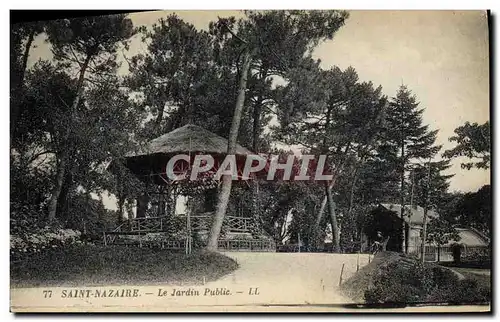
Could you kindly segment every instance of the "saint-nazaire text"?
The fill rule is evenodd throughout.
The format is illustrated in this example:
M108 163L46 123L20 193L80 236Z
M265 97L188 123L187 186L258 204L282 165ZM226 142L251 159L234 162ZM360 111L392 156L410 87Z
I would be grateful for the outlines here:
M207 297L228 296L241 294L254 295L260 295L258 287L252 287L247 290L240 290L232 291L225 287L208 288L206 287L189 287L185 288L173 287L170 288L160 287L154 291L152 290L148 292L142 291L136 288L126 288L122 289L108 288L86 289L63 289L60 293L60 298L68 299L83 298L134 298L144 296L169 297L195 297L202 296ZM45 298L52 298L53 290L44 290L43 293Z

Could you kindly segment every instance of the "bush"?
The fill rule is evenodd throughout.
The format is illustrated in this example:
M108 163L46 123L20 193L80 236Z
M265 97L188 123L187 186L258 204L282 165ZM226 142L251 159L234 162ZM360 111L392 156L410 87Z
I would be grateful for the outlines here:
M433 280L433 284L438 288L443 288L448 286L458 284L459 280L458 276L452 271L448 269L442 268L438 266L437 266L432 267Z
M46 249L58 248L64 246L75 244L81 242L80 238L81 232L69 229L59 229L46 227L41 229L36 233L25 234L21 235L11 235L10 240L10 249L11 259L15 261L20 260L26 257L31 256L36 253L39 253Z
M490 261L490 253L488 248L474 248L476 249L471 249L466 251L466 253L462 255L461 259L462 261L481 262L486 262Z
M44 217L42 212L37 206L25 204L18 202L10 202L10 234L15 235L22 235L26 234L35 233L41 228L43 227L43 219Z
M431 264L425 264L413 259L402 257L398 260L382 263L378 267L377 272L373 275L372 282L364 294L364 298L367 303L427 303L431 302L448 303L482 303L489 302L491 297L489 288L478 285L477 281L472 279L467 279L459 280L459 277L452 270Z
M433 274L431 269L417 262L415 265L408 266L400 261L396 261L388 264L385 268L381 269L374 277L374 283L369 289L365 291L365 301L369 303L412 303L425 301L427 295L431 290L434 284L432 278Z
M491 298L491 293L489 289L484 287L480 287L477 281L472 279L464 279L437 289L428 297L428 302L437 302L441 303L443 302L455 304L461 304L484 303L489 302Z

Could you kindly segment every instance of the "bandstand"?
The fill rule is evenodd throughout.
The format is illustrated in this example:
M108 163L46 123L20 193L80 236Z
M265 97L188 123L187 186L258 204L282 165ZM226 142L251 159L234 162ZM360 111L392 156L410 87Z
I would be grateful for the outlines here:
M152 140L140 150L128 153L123 159L113 161L110 170L119 162L145 183L146 188L141 205L138 201L136 218L127 218L113 229L103 233L104 244L136 245L140 247L158 247L183 251L190 253L192 249L205 247L213 218L214 211L203 211L193 212L188 208L181 214L176 213L176 201L181 195L188 199L218 188L219 182L213 179L218 166L227 153L227 140L199 126L188 124ZM236 214L226 213L218 243L218 249L226 251L248 251L273 252L277 249L274 240L262 228L261 219L255 210L251 217L243 217ZM197 154L209 154L216 160L212 170L203 173L198 180L186 180L171 181L166 174L166 166L171 157L178 154L188 154L191 162L177 161L173 171L177 174L189 174L193 160ZM152 216L143 211L144 203L148 203L152 195L157 199L156 215ZM237 144L236 155L237 163L241 164L252 152ZM256 181L238 181L234 183L248 186L257 185ZM254 197L249 203L256 202Z

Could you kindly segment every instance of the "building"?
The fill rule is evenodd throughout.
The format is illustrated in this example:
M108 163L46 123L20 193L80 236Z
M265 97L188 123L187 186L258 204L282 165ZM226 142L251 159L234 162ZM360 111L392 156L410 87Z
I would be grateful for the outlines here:
M385 238L389 238L387 243L386 250L391 251L400 251L404 243L407 254L420 255L422 242L421 238L423 228L424 210L421 206L406 207L406 213L404 217L405 241L403 243L401 230L403 226L401 218L401 205L397 204L381 203L371 211L364 225L364 246L365 250L372 244L378 231L380 231ZM461 245L465 252L481 249L487 249L489 244L489 239L479 232L471 228L465 227L458 227L457 230L460 237L458 241L450 241L446 244L440 246L433 244L426 243L426 261L453 261L451 249L452 245L457 243ZM427 218L428 222L433 218L439 215L430 209L427 214Z

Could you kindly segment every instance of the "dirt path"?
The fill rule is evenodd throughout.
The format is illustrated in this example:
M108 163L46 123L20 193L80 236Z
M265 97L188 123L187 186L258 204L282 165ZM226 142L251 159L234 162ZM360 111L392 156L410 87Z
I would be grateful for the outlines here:
M208 287L215 287L228 284L237 295L232 297L232 304L244 303L267 304L331 304L350 303L351 301L340 294L338 288L341 271L344 263L343 281L356 272L358 254L299 253L248 253L228 252L223 254L236 260L240 266L237 270L222 279L207 284ZM360 268L368 263L368 255L360 255ZM254 291L257 287L259 295L250 295L250 288Z

